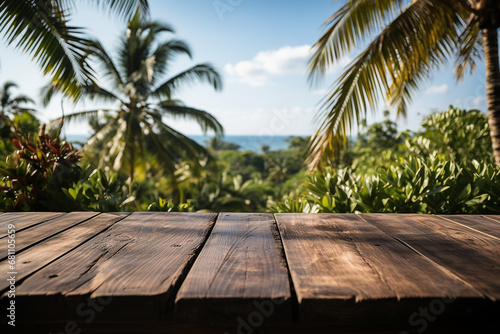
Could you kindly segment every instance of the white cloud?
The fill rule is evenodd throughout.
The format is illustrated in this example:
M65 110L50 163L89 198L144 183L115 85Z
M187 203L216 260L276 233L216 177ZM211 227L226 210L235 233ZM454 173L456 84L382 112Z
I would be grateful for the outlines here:
M444 94L448 92L448 85L444 84L442 85L436 86L432 86L428 88L425 92L425 94L429 95L440 94Z
M479 96L475 98L472 101L472 106L477 107L478 107L486 100L485 97Z
M280 75L294 73L304 74L306 69L310 50L310 45L304 45L293 47L288 45L277 50L265 51L260 51L251 61L242 61L235 64L227 64L225 67L226 72L229 74L232 80L249 84L253 86L262 86L271 83L270 77L274 75Z
M323 96L327 94L330 91L327 89L319 89L311 92L313 93L311 94Z
M248 84L254 86L262 86L272 84L272 77L288 74L295 74L306 75L311 48L310 44L300 46L285 46L277 50L261 51L251 60L241 61L235 64L228 64L224 67L229 76L229 80ZM330 69L329 73L336 71L339 67L343 67L351 61L348 57L340 61L334 68Z

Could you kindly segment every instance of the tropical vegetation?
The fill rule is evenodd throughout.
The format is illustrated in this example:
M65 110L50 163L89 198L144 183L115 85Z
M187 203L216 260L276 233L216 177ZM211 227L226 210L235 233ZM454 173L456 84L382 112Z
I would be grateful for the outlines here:
M467 73L475 70L477 62L484 56L486 67L486 89L491 139L496 163L500 166L500 74L498 48L498 30L500 26L500 2L489 0L382 0L378 1L364 0L346 0L342 7L326 21L326 33L315 43L309 71L311 82L320 77L332 66L360 45L369 44L350 64L335 83L325 99L320 117L322 121L317 131L311 140L308 161L311 167L321 166L324 156L331 157L344 147L350 131L365 118L368 110L378 110L381 97L394 109L398 116L406 116L412 95L429 79L433 72L451 59L455 59L457 80L462 79Z
M76 8L74 0L67 1L57 0L3 0L0 4L0 34L7 43L33 56L39 66L46 75L50 75L54 84L59 86L67 95L77 99L81 96L81 84L94 82L95 72L91 67L85 55L88 39L83 28L71 25L70 21L72 10ZM130 17L138 8L144 13L148 12L148 0L116 0L108 1L94 0L90 2L96 6L124 17Z
M105 167L100 169L90 163L68 144L53 138L43 132L30 139L14 139L15 151L0 166L0 210L58 210L63 207L67 210L126 211L142 210L167 211L319 212L407 212L430 213L498 213L500 206L500 168L494 163L487 116L477 110L468 111L450 107L450 109L424 118L420 132L398 131L396 123L388 119L366 127L341 155L327 168L308 173L303 163L307 152L308 138L291 137L287 149L275 151L264 148L261 153L236 149L237 145L218 140L217 151L213 151L214 141L206 142L207 151L211 152L214 164L184 160L175 171L177 198L172 195L172 187L161 174L151 174L149 178L130 180L125 171L114 171ZM452 126L456 123L468 126Z
M173 28L163 23L144 20L138 10L130 21L122 36L116 59L111 57L98 40L89 41L88 56L100 65L100 71L109 88L89 84L82 87L86 99L99 102L119 104L116 108L102 108L80 111L67 115L53 121L51 126L61 126L63 122L107 116L105 124L94 123L95 132L85 145L83 149L96 157L92 161L99 161L98 167L113 166L115 171L125 170L132 182L136 173L136 167L141 167L142 175L146 170L162 169L165 175L175 184L174 174L180 162L187 160L196 162L209 158L208 152L201 146L164 122L164 117L183 118L196 121L204 131L211 131L217 135L223 135L223 127L210 113L186 105L174 96L179 88L199 81L208 83L216 90L222 89L222 81L218 72L209 64L197 64L166 79L165 77L175 56L182 55L191 56L191 50L184 41L176 39L162 40L160 35L173 32ZM52 84L45 88L45 100L47 103L59 87Z
M42 90L45 105L56 94L61 93L75 102L81 99L103 104L101 108L78 111L55 120L47 126L40 124L34 101L26 95L15 93L16 83L6 81L0 89L0 211L166 211L335 212L496 213L500 212L500 77L497 42L500 8L497 2L485 0L348 1L329 19L327 32L315 45L310 71L312 81L361 43L374 39L346 70L325 100L322 111L323 122L313 138L289 137L287 149L275 150L263 144L260 152L242 149L239 145L224 140L222 124L207 111L192 107L177 98L178 89L194 83L207 83L216 90L222 89L222 77L211 64L197 64L179 73L171 73L171 63L177 55L191 56L191 50L184 40L163 38L174 30L164 23L148 20L146 0L92 1L128 19L128 24L113 55L97 40L81 34L82 30L69 24L71 1L42 1L3 1L0 5L0 30L5 40L32 55L52 81ZM405 116L412 96L433 71L455 55L459 79L472 70L483 54L486 59L488 116L477 110L464 110L453 107L424 117L419 131L400 131L386 109L384 121L366 125L367 109L379 110L379 99L384 96L400 116ZM81 149L77 149L61 135L64 123L87 120L93 132ZM174 129L169 121L176 118L192 120L214 136L205 143L200 143ZM357 139L347 141L347 135L355 123L359 124ZM373 33L383 23L384 27L377 35Z

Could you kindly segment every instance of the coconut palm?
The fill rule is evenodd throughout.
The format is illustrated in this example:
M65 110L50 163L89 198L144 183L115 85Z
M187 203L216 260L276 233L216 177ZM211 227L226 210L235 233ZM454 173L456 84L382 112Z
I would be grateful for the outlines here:
M0 155L5 155L13 149L13 146L11 146L10 141L20 129L16 127L15 121L13 116L20 116L25 112L30 114L29 116L33 122L29 124L36 128L39 125L34 115L35 110L27 106L27 105L35 103L32 99L25 95L21 94L13 96L12 91L13 88L17 88L17 84L7 80L0 88Z
M323 156L331 156L344 145L348 134L354 125L366 117L367 110L378 108L381 96L396 110L398 116L405 116L412 96L434 71L455 57L457 79L462 79L466 73L474 70L478 61L484 56L486 65L487 99L490 128L496 162L500 165L500 76L498 50L498 29L500 25L500 1L494 0L347 0L343 6L326 21L327 30L314 46L309 70L311 82L324 74L328 68L353 51L356 45L371 42L348 67L325 97L323 107L317 118L322 122L310 142L309 161L311 167L318 166ZM381 32L374 33L382 26Z
M16 88L18 87L16 83L10 81L6 81L0 89L0 114L5 117L9 115L18 115L24 112L34 113L34 109L28 107L24 104L34 104L34 101L29 97L25 95L21 94L14 96L12 94L12 88Z
M85 37L83 28L69 25L70 10L76 7L76 0L1 0L0 5L0 32L7 44L13 44L27 54L32 55L45 74L53 75L53 81L60 85L66 93L74 98L78 98L80 94L79 84L94 80L94 74L85 58L85 52L87 41ZM93 0L94 4L125 17L130 17L139 6L145 13L148 9L148 0L113 0L109 1Z
M185 42L175 39L160 42L159 38L162 33L174 32L170 26L157 22L142 21L139 11L128 23L128 28L121 41L117 58L113 59L98 41L92 41L90 55L101 66L100 71L110 84L109 89L92 85L85 86L84 91L87 98L94 101L119 103L118 109L103 108L76 112L54 121L52 126L64 120L69 121L81 118L95 117L101 113L114 115L109 122L93 135L83 148L92 151L99 151L101 164L109 164L113 161L114 170L125 169L133 181L135 165L140 157L142 162L153 155L170 175L174 174L177 164L181 158L199 159L200 155L207 155L206 149L163 122L164 116L194 120L199 123L203 131L212 131L218 135L222 135L223 129L220 123L208 112L188 106L174 98L175 92L182 86L198 81L207 82L217 90L222 88L221 76L210 64L198 64L165 80L164 77L168 71L171 62L176 55L191 55L190 49ZM57 87L51 84L45 91L47 103Z

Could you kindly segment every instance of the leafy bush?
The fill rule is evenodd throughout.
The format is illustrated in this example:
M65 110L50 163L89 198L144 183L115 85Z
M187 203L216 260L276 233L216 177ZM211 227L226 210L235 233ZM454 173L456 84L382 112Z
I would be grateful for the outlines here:
M7 211L55 211L92 210L104 212L127 210L126 206L134 201L134 197L129 195L129 188L125 180L120 178L115 173L88 169L84 171L78 166L80 155L70 144L64 141L60 143L57 139L53 139L47 134L42 134L33 141L23 138L11 140L17 151L7 158L7 163L0 162L0 210Z
M17 150L12 156L8 157L6 163L0 163L0 176L2 177L0 185L0 210L43 210L57 207L57 203L51 202L52 195L69 187L80 178L81 170L77 164L80 158L77 151L67 142L60 143L42 132L34 141L23 138L11 140Z
M336 171L328 167L324 172L317 171L308 175L305 183L306 191L305 198L308 204L293 202L278 203L270 209L276 212L309 212L314 206L320 212L348 212L425 213L440 214L473 213L500 213L500 167L493 164L480 163L475 160L466 164L458 164L437 156L433 156L426 159L411 157L399 165L390 167L388 171L379 175L357 175L352 169L348 168Z
M109 212L128 211L126 206L134 201L135 197L129 194L129 189L124 179L118 178L117 174L110 172L105 172L100 169L92 170L88 177L85 177L74 184L74 186L62 189L62 193L59 194L58 199L67 203L66 206L71 206L71 210L87 210L105 212Z
M147 210L150 211L176 212L194 212L195 210L194 206L189 202L188 203L184 203L178 204L172 201L169 201L164 199L160 197L153 203L149 205Z

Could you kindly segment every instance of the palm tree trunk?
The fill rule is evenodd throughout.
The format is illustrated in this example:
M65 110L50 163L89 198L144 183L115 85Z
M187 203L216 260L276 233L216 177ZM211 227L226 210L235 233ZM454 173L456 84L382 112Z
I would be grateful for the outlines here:
M498 51L498 33L497 28L493 27L491 28L483 29L484 46L486 70L486 85L487 97L488 115L494 156L497 165L500 165L500 67Z

